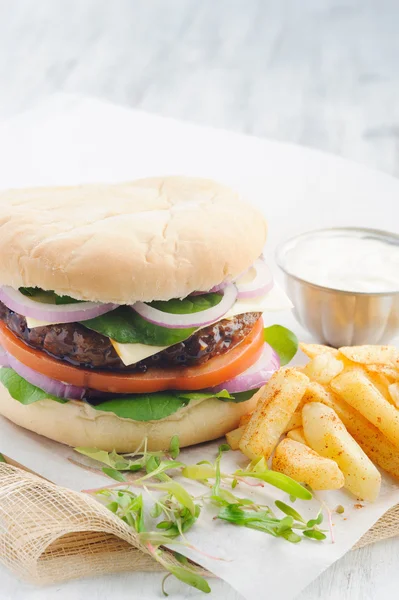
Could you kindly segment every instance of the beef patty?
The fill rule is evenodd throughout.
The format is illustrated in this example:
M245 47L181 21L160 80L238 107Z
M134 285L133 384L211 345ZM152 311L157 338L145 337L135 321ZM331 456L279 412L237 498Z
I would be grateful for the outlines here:
M114 349L108 337L104 336L77 323L70 323L54 325L29 329L24 317L8 309L4 304L0 302L0 318L14 334L30 346L43 351L55 358L64 360L76 366L87 368L106 370L118 370L146 372L150 367L192 366L202 364L211 358L225 353L239 344L252 330L261 313L248 313L224 320L199 330L186 340L169 347L162 351L129 367L125 366Z

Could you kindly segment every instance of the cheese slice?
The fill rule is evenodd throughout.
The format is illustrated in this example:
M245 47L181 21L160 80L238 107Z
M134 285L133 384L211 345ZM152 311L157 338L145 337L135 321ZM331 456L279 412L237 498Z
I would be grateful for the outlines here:
M138 343L120 343L110 339L111 343L119 357L126 366L136 363L157 353L170 346L155 346Z
M32 328L46 326L57 324L59 324L59 321L44 321L36 319L29 317L25 317L28 328Z
M275 283L271 291L264 296L246 299L238 299L233 306L222 318L227 319L239 315L251 312L270 312L291 309L293 306L286 294L279 285ZM111 339L111 342L116 352L126 367L127 366L134 364L168 348L171 345L163 346L154 346L137 343L120 343ZM31 328L56 324L58 322L50 322L42 321L26 317L27 326Z

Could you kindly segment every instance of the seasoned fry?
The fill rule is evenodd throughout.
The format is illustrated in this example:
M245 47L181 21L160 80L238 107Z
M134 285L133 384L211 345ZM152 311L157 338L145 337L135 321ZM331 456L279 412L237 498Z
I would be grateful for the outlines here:
M388 389L392 402L396 407L397 408L399 408L399 383L394 383L390 385L389 384Z
M338 360L332 355L328 353L318 355L309 362L305 367L303 371L311 380L316 381L322 384L327 384L344 369L344 365L342 361Z
M246 426L250 420L252 415L252 413L249 413L242 416L241 417L239 421L239 426L242 427Z
M238 450L239 448L239 443L245 430L244 426L238 428L227 433L226 434L226 440L232 450Z
M339 351L336 349L329 346L318 344L312 344L300 343L299 346L302 352L312 359L321 354L329 354L336 357L339 355Z
M297 410L291 417L287 425L284 429L283 433L286 433L292 430L302 426L302 412Z
M386 399L367 377L365 373L360 369L355 371L345 372L337 376L331 383L332 389L354 408L357 410L381 431L395 446L399 447L399 411L391 404Z
M391 382L399 380L399 372L390 366L382 365L377 365L363 365L367 372L371 374L378 373L376 374L384 375L387 379L391 381Z
M396 347L392 346L365 345L361 346L343 347L339 349L340 353L353 362L362 364L363 365L380 365L396 367L396 369L399 365L399 351Z
M303 409L303 421L305 437L311 448L323 456L336 462L345 476L345 487L356 496L362 499L373 501L378 497L381 483L381 476L379 472L347 430L335 411L321 403L314 402L305 405Z
M308 445L304 436L304 432L303 427L298 427L287 432L287 438L291 439L295 441L303 444Z
M307 402L321 402L335 411L349 432L367 455L373 462L393 476L399 479L399 452L395 445L390 442L383 434L362 415L334 393L326 389L316 382L311 382L308 386L305 396Z
M267 460L271 455L281 435L287 426L303 395L309 382L308 377L292 368L282 369L274 374L265 388L264 395L260 397L258 404L251 418L239 443L239 447L244 454L252 460L263 455Z
M337 464L333 460L321 456L316 452L300 442L286 438L280 442L275 451L272 463L273 470L283 473L300 482L308 484L315 490L329 490L342 488L345 482L345 479Z

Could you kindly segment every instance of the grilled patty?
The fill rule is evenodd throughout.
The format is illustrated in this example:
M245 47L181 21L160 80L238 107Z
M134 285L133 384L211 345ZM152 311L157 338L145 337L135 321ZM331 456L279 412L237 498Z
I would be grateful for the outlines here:
M12 332L30 346L43 351L55 358L60 359L80 367L104 370L131 371L145 372L152 367L175 367L194 366L204 363L211 358L225 353L236 346L250 333L262 313L248 313L224 320L199 330L186 340L176 344L148 358L128 367L125 366L117 354L108 338L77 323L69 323L29 329L24 317L8 309L4 304L0 302L0 318Z

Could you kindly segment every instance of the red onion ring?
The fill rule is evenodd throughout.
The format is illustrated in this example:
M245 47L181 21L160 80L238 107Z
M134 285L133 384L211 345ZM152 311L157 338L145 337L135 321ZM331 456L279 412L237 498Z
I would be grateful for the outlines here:
M75 399L81 400L86 395L86 388L83 388L67 384L57 380L48 377L24 365L18 360L9 354L8 355L9 366L19 375L28 382L49 394L60 398Z
M272 274L268 266L264 261L263 258L259 258L254 263L251 268L255 270L255 275L252 281L239 283L243 276L242 276L235 281L238 291L237 298L249 298L266 295L271 290L274 284Z
M218 386L211 388L211 391L216 392L225 390L232 394L262 387L268 381L275 371L280 368L280 360L277 354L269 344L265 343L264 348L260 357L251 367L242 373Z
M229 284L224 288L222 300L216 306L196 313L184 314L175 314L167 313L152 307L145 303L141 302L136 303L130 307L138 313L138 314L149 322L167 328L171 328L178 329L194 327L202 327L211 323L219 321L228 311L233 305L237 296L237 289L234 284Z
M9 365L9 361L8 356L6 352L2 346L0 344L0 366L3 367L8 367Z
M35 301L16 290L8 286L0 287L0 300L11 310L23 316L45 321L57 321L57 323L67 323L87 320L104 314L118 307L118 305L109 303L105 304L97 302L81 302L68 305L59 305L47 304Z

